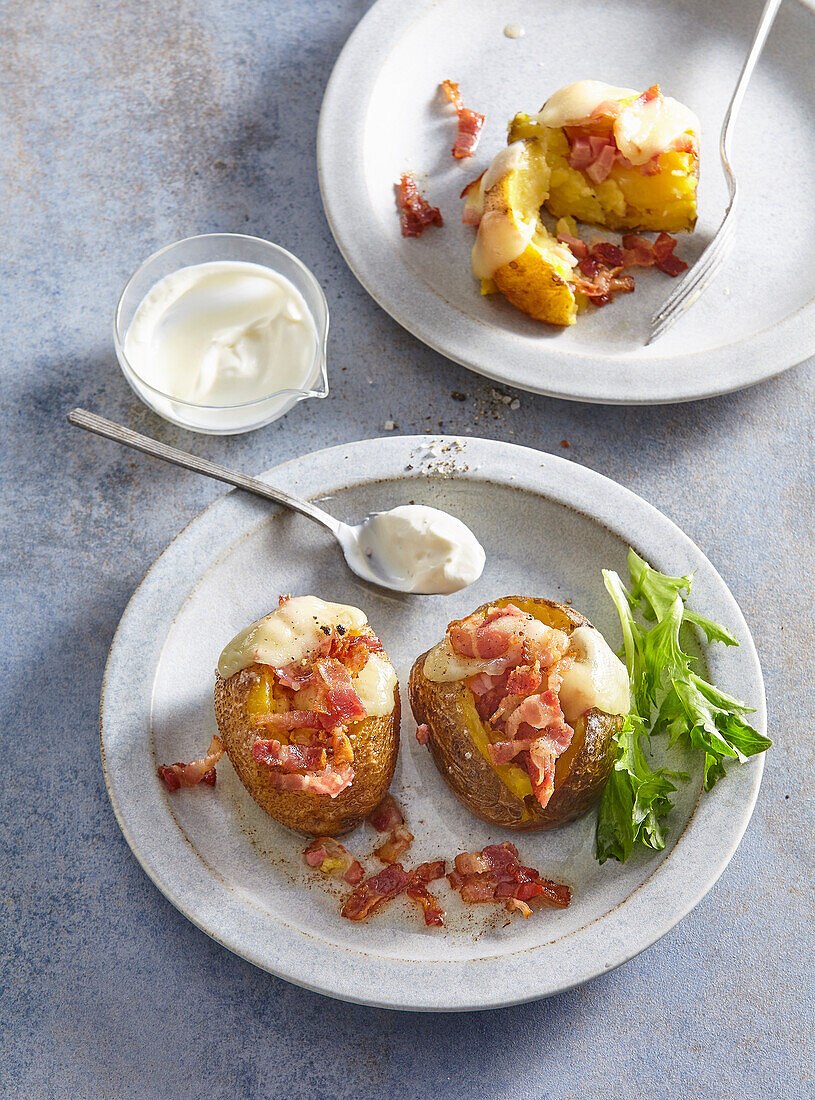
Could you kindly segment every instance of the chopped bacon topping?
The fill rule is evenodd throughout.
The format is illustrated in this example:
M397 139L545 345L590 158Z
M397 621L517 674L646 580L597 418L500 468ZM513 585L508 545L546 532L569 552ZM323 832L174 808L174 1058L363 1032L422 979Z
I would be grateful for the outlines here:
M386 901L396 897L405 890L411 880L411 876L405 870L400 863L395 863L360 883L349 896L342 907L341 914L349 920L360 921L374 912Z
M192 787L203 781L209 785L215 786L216 780L215 764L219 761L225 750L223 743L218 736L214 735L211 740L206 756L188 763L177 762L168 766L158 766L157 771L159 778L163 780L172 793L183 787Z
M427 745L429 738L429 728L427 724L423 723L417 726L416 733L416 739L420 745Z
M487 660L502 657L507 654L515 632L513 623L506 621L518 618L529 620L530 617L512 603L504 607L490 609L485 617L470 616L465 619L451 623L448 629L452 648L462 656Z
M443 225L443 219L439 209L432 206L420 193L413 177L404 173L397 188L397 203L401 217L401 232L403 237L419 237L430 224Z
M460 94L458 84L445 79L441 86L444 92L456 110L458 118L458 131L456 140L451 153L455 158L460 159L471 157L476 149L485 120L484 116L464 106Z
M609 303L617 293L631 293L636 287L632 276L623 274L624 268L640 266L644 267L655 266L667 274L674 276L687 269L687 264L673 255L677 240L663 231L653 243L646 238L635 234L627 234L622 237L622 248L607 241L596 241L590 246L585 242L566 233L558 234L558 240L567 245L578 260L577 269L572 281L575 288L591 299L595 305L601 306Z
M304 860L309 866L317 868L324 874L340 876L351 885L356 885L364 878L364 870L362 866L348 851L344 846L332 837L322 836L314 839L303 852Z
M528 916L531 911L528 902L534 898L539 904L559 908L569 907L571 896L570 888L541 877L537 870L520 865L518 849L508 841L498 845L487 846L479 853L460 853L455 860L455 869L446 876L452 888L459 891L464 902L475 903L504 900L510 912L516 909Z
M413 834L403 825L398 825L390 831L386 840L378 847L373 852L382 863L395 864L410 847L414 839Z
M394 863L359 884L346 900L340 913L349 920L359 921L375 912L383 903L396 897L403 892L423 906L426 925L442 925L444 913L427 889L427 884L443 877L445 873L445 862L440 860L419 865L411 872L407 872L400 863Z
M369 816L368 820L377 832L387 832L397 826L404 824L404 816L394 797L388 793L376 808Z
M354 777L354 770L350 764L342 764L336 767L328 766L324 771L313 773L286 772L271 770L264 777L264 781L277 790L300 791L316 794L325 794L334 798L351 785Z
M308 770L320 770L326 768L327 760L325 748L319 745L282 744L276 740L265 740L259 739L253 744L252 753L254 761L273 767L277 766L288 772Z

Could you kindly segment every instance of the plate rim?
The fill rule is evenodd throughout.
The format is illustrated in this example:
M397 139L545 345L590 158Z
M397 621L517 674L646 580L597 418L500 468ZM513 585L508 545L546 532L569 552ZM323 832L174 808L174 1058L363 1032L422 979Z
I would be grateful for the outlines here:
M110 745L106 741L108 726L115 715L115 701L111 703L120 655L129 631L150 600L150 582L167 565L183 540L233 509L244 525L229 533L226 550L253 531L253 515L259 523L284 510L248 500L233 490L215 501L187 523L156 558L126 604L110 647L103 677L100 705L100 747L104 776L114 813L129 847L152 882L183 915L214 940L255 965L301 987L345 1001L384 1008L418 1011L465 1011L498 1008L534 1000L571 989L630 960L671 930L709 891L726 868L748 826L759 791L764 764L763 755L734 771L728 780L731 787L736 781L746 786L737 824L728 818L727 841L710 864L707 853L701 865L688 876L689 866L684 866L686 880L690 878L693 885L683 893L683 903L666 918L660 910L661 923L657 923L631 947L631 939L623 938L601 966L574 968L565 980L534 982L519 993L496 992L494 980L487 995L479 988L477 999L465 988L447 982L448 1001L442 1004L417 977L427 976L429 966L457 970L480 962L501 965L516 956L535 957L571 939L571 948L593 928L610 922L612 932L621 930L620 913L636 897L638 909L647 885L660 876L684 843L691 826L704 828L704 816L709 816L715 801L715 792L703 801L709 814L700 816L700 799L672 850L618 906L561 939L506 955L461 959L450 962L408 960L378 955L322 940L293 928L293 934L319 944L320 952L330 958L337 952L350 956L364 955L387 976L393 990L401 983L392 979L393 968L403 969L401 997L397 1002L382 995L386 987L376 975L357 993L336 983L330 967L321 972L320 981L304 977L297 954L292 965L276 957L272 962L266 954L228 934L201 910L207 907L200 898L186 899L172 876L161 863L162 852L149 850L151 836L133 825L122 803L119 779L112 769ZM466 460L478 459L479 470L460 469L454 476L534 492L580 512L624 539L613 523L589 514L569 502L568 497L574 493L575 480L612 493L615 515L622 501L635 511L656 521L659 527L691 552L697 566L718 589L718 597L728 605L732 626L742 639L739 656L748 663L754 677L757 729L766 730L766 707L763 678L750 630L729 588L705 555L673 521L632 491L597 472L562 457L515 444L475 437L423 436L378 437L331 447L284 462L259 476L268 478L271 472L279 485L287 473L296 480L299 468L315 465L324 488L314 496L340 488L383 481L383 473L376 463L355 463L357 471L366 471L362 477L342 478L343 463L335 461L373 449L383 465L399 466L399 477L405 480L428 479L428 471L418 468L405 477L405 458L420 447L425 448L432 443L463 445ZM190 857L196 870L203 863L213 877L220 878L186 839L186 835L171 810L163 791L159 792L169 820L158 824L170 826L169 833L180 830L189 850L171 853L174 859ZM201 579L197 575L184 592L178 605L166 612L167 629L160 632L155 661L147 657L153 673L172 624ZM557 471L554 480L560 484L560 494L530 487L527 481L546 481L540 470ZM515 472L512 484L495 476L487 461L492 457L498 466L503 455ZM208 571L222 551L218 550L206 559L202 572ZM155 681L154 676L145 688L150 705ZM531 458L535 464L526 478L520 472ZM396 475L385 473L384 480L396 480ZM604 503L607 511L613 511L607 497ZM271 918L272 924L291 927ZM248 899L234 903L241 907ZM152 737L147 738L152 752Z
M539 386L493 365L507 359L513 334L470 317L443 300L414 274L385 236L368 237L351 229L364 202L368 214L365 224L378 225L379 217L371 202L359 142L355 147L342 135L363 133L371 94L387 55L388 44L438 4L440 0L376 0L352 31L335 62L321 103L316 142L318 179L324 212L337 247L358 281L383 310L420 341L444 357L484 377L521 390L570 401L616 405L670 404L702 400L741 390L773 378L810 358L815 352L815 297L781 320L743 340L688 354L654 355L635 364L648 369L633 381L628 356L601 357L595 354L563 353L549 346L540 353L540 364L550 375ZM445 328L427 319L451 309L466 319L471 333L486 334L486 345L480 355L467 354L475 342L464 336L453 349L441 334ZM392 274L393 266L410 275L406 290ZM814 0L796 0L798 6L815 15ZM583 382L587 369L600 381L588 385Z

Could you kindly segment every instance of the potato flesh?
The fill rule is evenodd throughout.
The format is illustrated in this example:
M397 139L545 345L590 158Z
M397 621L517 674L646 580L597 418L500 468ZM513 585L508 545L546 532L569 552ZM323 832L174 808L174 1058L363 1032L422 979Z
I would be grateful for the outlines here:
M570 145L564 130L544 127L528 116L520 114L510 123L509 140L538 136L544 144L549 171L549 188L544 207L555 217L571 216L581 221L613 230L631 230L676 232L693 230L696 220L696 195L698 180L698 155L690 152L668 151L661 153L658 160L660 172L649 176L637 166L627 167L619 162L614 164L608 177L598 185L590 181L583 171L569 166Z

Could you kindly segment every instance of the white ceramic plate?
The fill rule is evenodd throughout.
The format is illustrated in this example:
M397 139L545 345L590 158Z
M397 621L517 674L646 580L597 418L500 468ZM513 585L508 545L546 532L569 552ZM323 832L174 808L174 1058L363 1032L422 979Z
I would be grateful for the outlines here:
M694 308L652 347L643 347L653 310L670 294L675 282L655 270L638 273L636 293L585 315L565 331L527 319L498 295L482 298L469 269L473 230L460 225L460 191L506 142L506 123L518 110L535 110L558 87L587 76L642 89L655 82L696 111L703 125L699 223L693 237L681 237L677 253L692 264L719 224L727 195L718 155L718 136L726 106L757 22L761 0L557 0L379 0L361 21L338 59L323 101L318 139L318 159L323 200L334 236L352 270L380 305L408 330L447 357L500 382L561 398L613 403L657 403L702 398L748 386L802 361L815 351L815 269L809 260L815 247L815 211L808 195L815 168L815 24L811 2L784 4L748 92L738 124L734 156L743 202L737 241L727 266ZM401 238L393 185L405 171L414 173L431 201L441 208L446 223L415 240ZM442 104L437 87L445 77L459 82L466 105L485 113L487 120L475 157L456 162L450 154L456 129L451 106ZM521 23L525 37L511 40L502 33L508 22Z
M349 573L331 537L301 517L277 511L255 499L232 492L193 521L155 562L126 609L110 651L103 692L101 748L110 797L127 840L150 877L175 905L209 935L262 968L309 988L346 1000L406 1009L476 1009L510 1004L560 992L622 963L653 943L695 905L721 874L747 826L760 783L762 759L733 772L701 801L698 769L680 793L666 851L600 867L593 857L594 814L556 832L523 836L517 843L526 862L574 889L571 908L510 920L499 906L463 907L444 882L437 891L448 911L448 927L430 930L403 898L366 923L357 925L339 917L339 900L302 861L303 839L273 822L247 795L226 759L219 764L216 789L204 786L169 795L156 776L156 764L198 757L216 729L212 703L213 672L221 647L243 626L274 607L279 593L313 593L364 607L398 669L403 696L412 659L442 635L448 621L499 595L528 593L572 601L617 645L620 629L600 577L601 566L624 570L629 543L660 569L679 574L696 569L693 604L735 631L742 647L705 655L716 683L758 706L757 728L765 729L763 683L750 633L728 589L699 549L664 516L626 489L575 463L530 449L476 439L431 444L427 436L372 440L311 454L270 471L267 479L302 496L321 499L343 520L413 500L448 509L472 527L488 551L486 572L473 588L449 597L397 597L368 588ZM415 739L415 727L405 703L400 756L393 788L416 838L408 862L453 855L510 837L472 818L456 801ZM347 836L347 847L363 856L372 851L374 834L366 823Z

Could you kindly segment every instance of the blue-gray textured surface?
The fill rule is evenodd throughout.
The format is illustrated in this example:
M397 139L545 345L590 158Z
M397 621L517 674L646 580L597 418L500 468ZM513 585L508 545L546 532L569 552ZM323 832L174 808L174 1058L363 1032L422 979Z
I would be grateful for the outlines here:
M3 495L2 693L5 731L2 820L2 1093L12 1097L508 1097L811 1096L812 685L800 662L812 652L812 364L740 394L688 406L625 409L577 406L522 394L516 412L492 400L490 384L453 366L400 330L359 287L334 246L320 206L314 157L318 107L332 63L367 2L174 3L4 2L2 175ZM581 989L545 1002L468 1016L416 1016L348 1006L291 987L230 954L194 928L152 886L126 847L107 800L98 754L97 713L102 667L119 615L148 565L180 528L222 489L68 429L63 414L79 403L152 435L252 471L324 445L381 434L389 418L405 433L433 429L501 438L566 454L636 490L678 522L723 573L754 631L766 678L770 732L776 739L752 825L724 877L692 914L647 953ZM242 230L273 239L297 253L319 275L332 309L331 398L299 406L281 422L243 438L192 437L149 414L126 387L113 358L110 320L117 292L132 267L153 249L183 235L208 230Z

